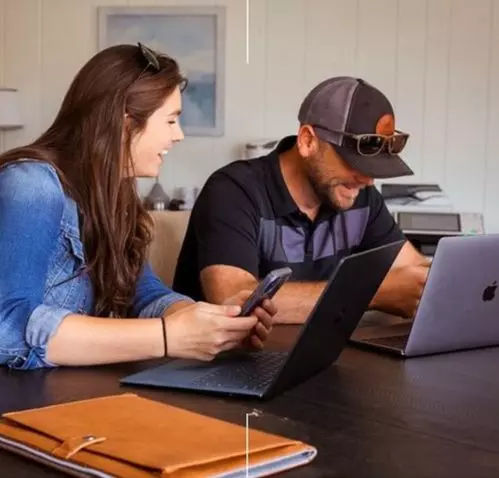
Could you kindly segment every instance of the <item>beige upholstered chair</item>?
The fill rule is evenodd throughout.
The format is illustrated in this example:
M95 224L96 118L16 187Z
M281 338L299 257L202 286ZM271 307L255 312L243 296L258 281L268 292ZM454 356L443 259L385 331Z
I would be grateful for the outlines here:
M173 280L177 260L189 220L190 211L151 211L151 215L154 221L153 240L149 250L149 259L153 270L165 284L171 287Z

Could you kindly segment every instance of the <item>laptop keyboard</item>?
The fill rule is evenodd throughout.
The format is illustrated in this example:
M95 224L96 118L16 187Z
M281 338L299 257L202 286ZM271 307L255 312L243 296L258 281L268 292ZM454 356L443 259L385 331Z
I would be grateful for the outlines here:
M287 356L287 352L257 352L246 355L243 359L237 359L216 367L212 370L193 380L192 384L201 388L234 388L246 390L251 390L264 388L269 385L285 361Z
M400 349L404 349L407 343L408 339L408 335L397 335L395 336L380 337L374 338L369 338L368 341L369 343L381 345L395 348Z

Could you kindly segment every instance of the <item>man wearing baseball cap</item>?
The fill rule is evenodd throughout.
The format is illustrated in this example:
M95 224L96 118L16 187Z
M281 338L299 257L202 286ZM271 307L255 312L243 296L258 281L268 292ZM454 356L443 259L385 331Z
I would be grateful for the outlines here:
M288 266L293 270L292 281L285 284L274 298L278 311L275 322L302 323L316 302L335 266L342 257L405 238L388 211L381 195L373 185L373 178L389 178L414 174L400 156L410 135L396 129L393 108L384 94L364 80L351 77L334 77L319 83L305 98L298 112L299 127L297 135L283 138L271 154L256 159L236 161L216 171L207 181L194 206L178 261L173 288L196 299L219 303L240 290L253 287L273 269ZM413 316L428 273L428 262L407 240L371 304L371 307L407 317Z

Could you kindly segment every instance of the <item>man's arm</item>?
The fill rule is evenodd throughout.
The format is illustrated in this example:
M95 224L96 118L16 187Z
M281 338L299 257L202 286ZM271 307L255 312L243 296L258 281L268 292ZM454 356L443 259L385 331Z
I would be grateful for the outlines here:
M430 262L426 257L419 253L409 241L406 241L372 301L370 305L370 309L376 309L394 313L402 316L411 317L414 313L422 293L429 269Z
M214 302L213 295L205 295L200 273L205 269L220 265L224 265L237 271L246 272L249 277L257 277L259 269L259 208L245 187L245 177L252 174L246 170L247 166L235 163L227 167L234 177L221 171L216 172L210 177L201 191L191 214L189 224L177 265L173 287L175 291L188 295L198 300ZM224 285L223 294L218 293L219 284L224 280L216 274L210 274L209 280L211 293L220 298L219 303L243 289L227 286L228 294ZM216 287L211 285L211 281L215 281ZM254 181L251 177L246 183Z
M325 286L327 282L289 282L284 284L272 300L278 309L273 321L275 324L284 323L303 323L308 316ZM250 273L237 267L222 265L213 265L202 270L201 277L203 292L209 302L222 304L228 297L243 289L253 290L258 284L258 280Z
M429 261L415 249L413 245L407 241L402 248L368 308L384 310L406 316L410 316L418 301L425 281L429 265ZM319 282L289 282L283 285L273 300L278 310L274 318L274 324L301 324L306 320L326 285L325 281ZM220 304L230 296L242 289L255 289L258 283L257 279L247 271L236 267L220 265L206 267L201 273L201 281L204 293L208 301Z
M399 267L412 266L416 266L420 265L426 267L430 267L430 261L427 257L422 254L408 241L406 241L396 258L392 265L392 269Z
M411 242L406 241L381 285L371 303L369 307L405 317L413 316L420 299L429 268L429 261L415 249ZM370 214L366 228L359 250L362 251L377 247L406 238L387 208L382 196L376 188L373 186L368 189Z

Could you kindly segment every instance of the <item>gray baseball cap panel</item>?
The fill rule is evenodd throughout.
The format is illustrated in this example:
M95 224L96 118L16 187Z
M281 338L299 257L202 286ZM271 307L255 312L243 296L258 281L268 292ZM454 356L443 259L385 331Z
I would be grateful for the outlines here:
M383 151L375 156L363 156L355 148L346 145L347 137L340 133L369 134L379 134L390 135L394 133L395 121L393 108L386 96L373 86L361 79L344 76L327 79L313 88L304 100L299 110L298 118L301 124L311 125L319 138L330 143L344 160L352 167L367 176L374 178L389 178L410 175L414 174L410 167L404 162L400 156Z

